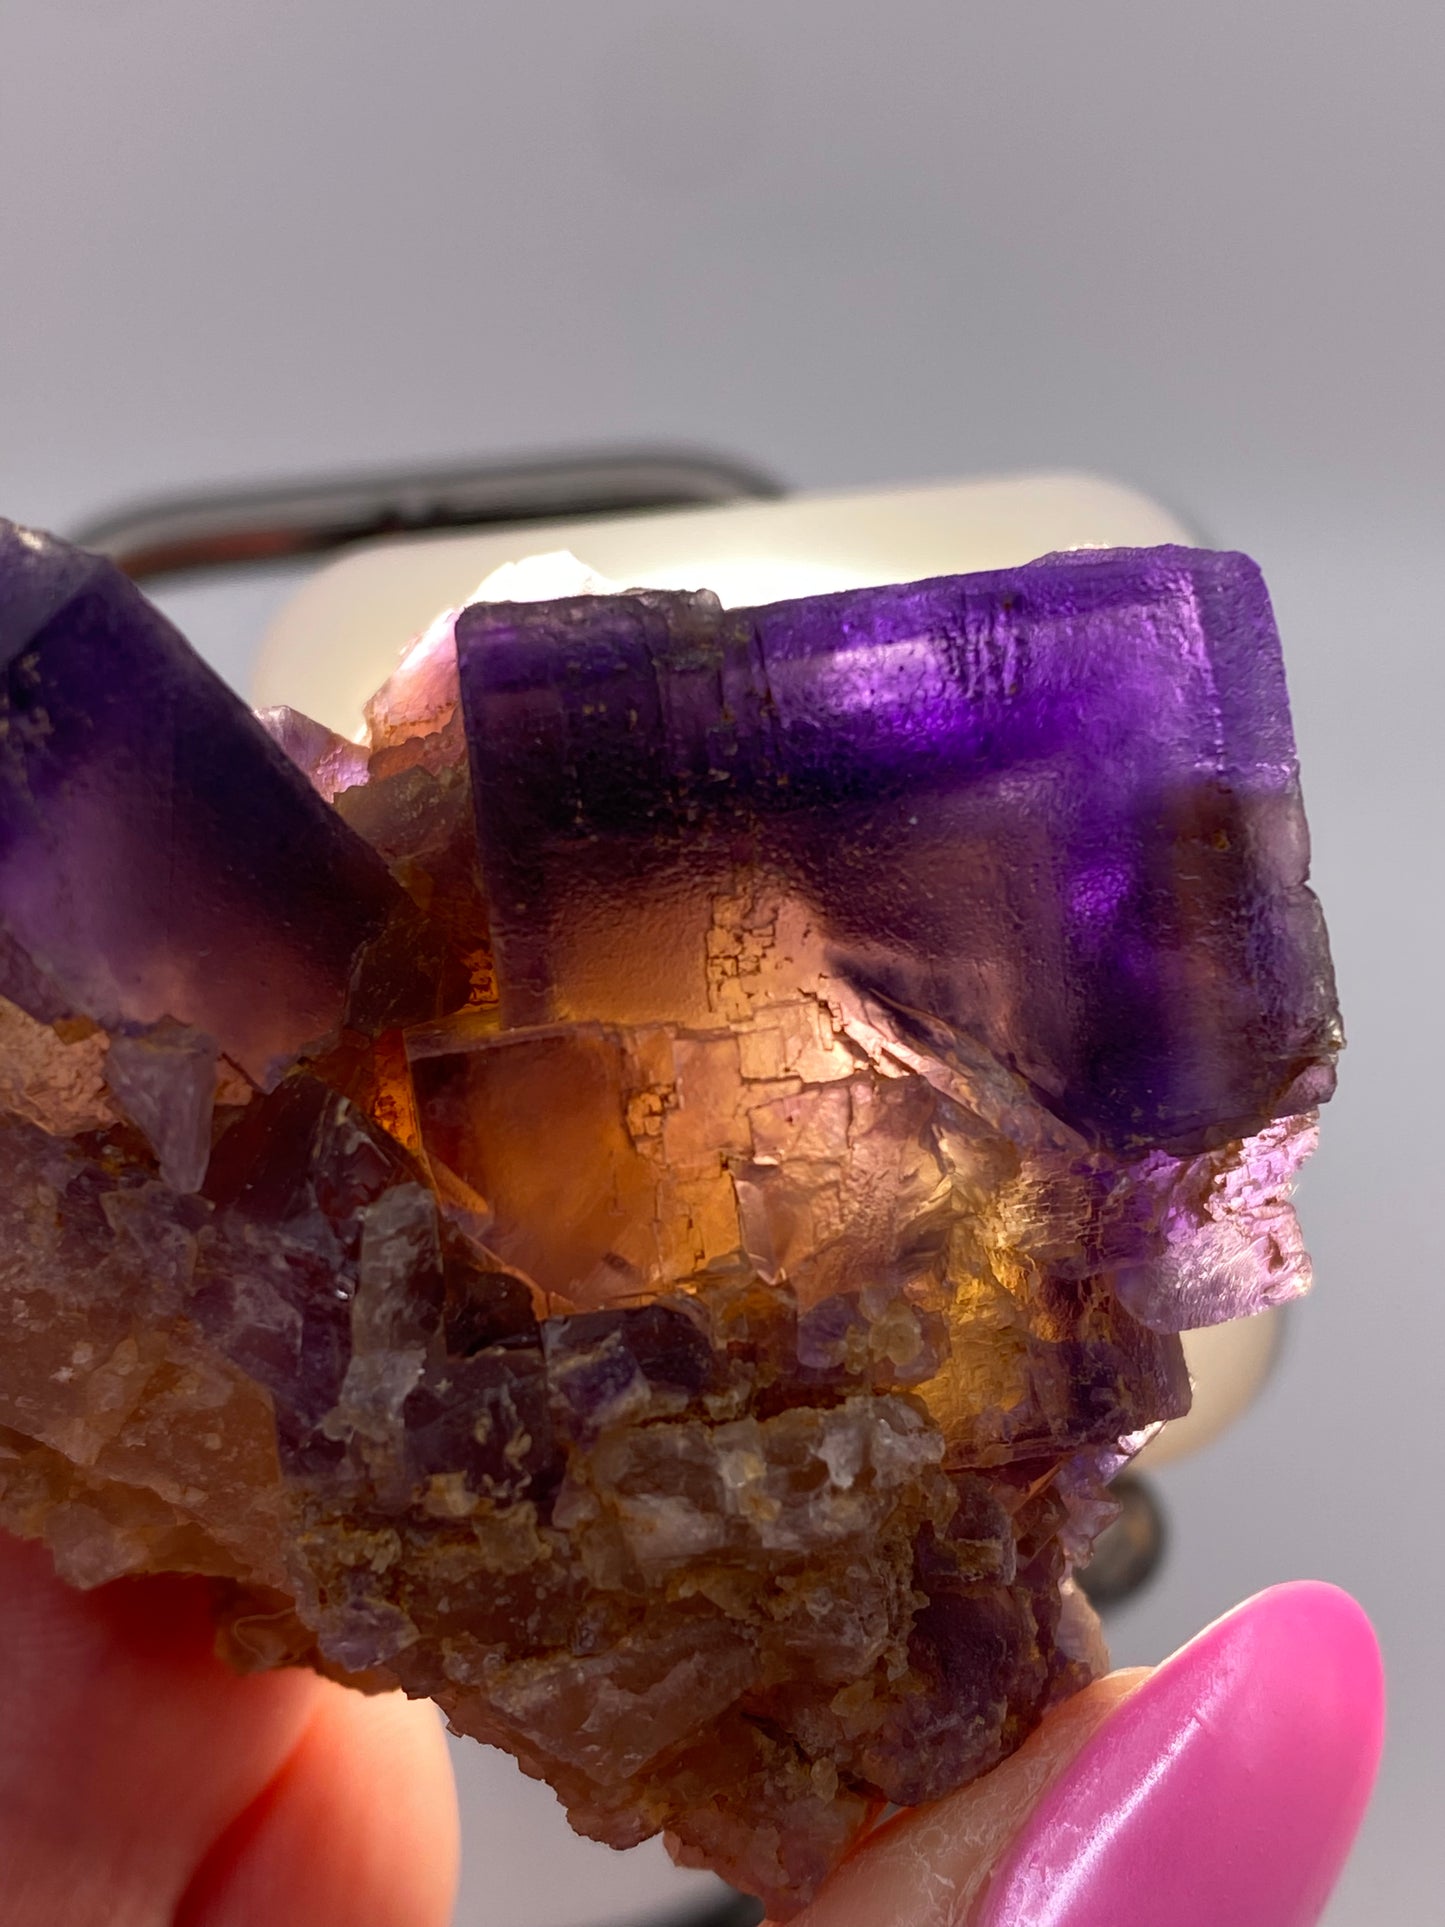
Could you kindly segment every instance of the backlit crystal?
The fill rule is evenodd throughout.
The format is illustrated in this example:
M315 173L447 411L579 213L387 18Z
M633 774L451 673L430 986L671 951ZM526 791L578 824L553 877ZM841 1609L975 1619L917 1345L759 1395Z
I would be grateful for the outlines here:
M1144 1429L1188 1406L1178 1331L1284 1301L1309 1283L1289 1196L1340 1042L1327 949L1313 896L1278 641L1258 571L1243 557L1177 549L1060 555L1014 570L726 612L707 594L610 594L468 607L433 624L372 703L359 745L285 710L252 717L108 564L0 523L0 1317L0 1522L46 1541L75 1584L169 1569L211 1575L224 1650L245 1667L301 1661L364 1685L401 1684L554 1784L579 1828L622 1846L657 1832L785 1913L806 1899L879 1803L927 1801L990 1767L1102 1662L1095 1628L1067 1575L1108 1513L1104 1484Z

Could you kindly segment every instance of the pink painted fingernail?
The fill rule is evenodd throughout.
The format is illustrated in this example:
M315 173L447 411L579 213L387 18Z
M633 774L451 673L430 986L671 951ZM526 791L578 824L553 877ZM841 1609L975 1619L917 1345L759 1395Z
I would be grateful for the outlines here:
M1164 1664L1110 1718L1052 1787L992 1878L972 1923L980 1927L1314 1927L1343 1866L1373 1788L1383 1733L1384 1690L1379 1650L1368 1619L1350 1596L1325 1583L1301 1582L1268 1589L1218 1621Z

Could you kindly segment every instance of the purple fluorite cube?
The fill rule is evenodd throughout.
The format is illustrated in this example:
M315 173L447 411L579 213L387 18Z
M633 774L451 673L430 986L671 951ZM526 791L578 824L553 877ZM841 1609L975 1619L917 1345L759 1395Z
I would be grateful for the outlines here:
M1207 1145L1317 1104L1329 1093L1340 1032L1322 918L1307 885L1308 845L1278 637L1259 569L1244 556L1165 548L1061 554L1015 569L724 612L707 597L648 595L467 608L457 624L461 682L505 1013L512 1024L598 1017L690 1021L708 1009L695 972L658 973L632 927L608 980L573 936L580 922L605 927L618 899L646 898L655 939L672 950L740 871L766 875L810 905L838 973L926 1027L963 1034L1023 1076L1055 1114L1101 1145Z
M443 956L376 854L337 819L251 714L127 580L99 559L0 521L0 668L6 681L0 742L0 992L42 1020L84 1016L115 1030L175 1020L208 1033L239 1070L268 1084L305 1048L320 1047L348 1017L370 1028L436 1012Z

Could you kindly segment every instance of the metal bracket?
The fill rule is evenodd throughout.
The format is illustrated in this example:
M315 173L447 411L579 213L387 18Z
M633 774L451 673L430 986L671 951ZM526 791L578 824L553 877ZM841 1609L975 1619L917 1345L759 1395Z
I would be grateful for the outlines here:
M699 451L647 448L614 452L563 454L445 469L390 471L367 477L335 477L227 492L206 492L140 503L91 521L74 533L77 544L107 555L137 582L314 556L387 534L412 534L773 498L784 492L774 477L749 464Z

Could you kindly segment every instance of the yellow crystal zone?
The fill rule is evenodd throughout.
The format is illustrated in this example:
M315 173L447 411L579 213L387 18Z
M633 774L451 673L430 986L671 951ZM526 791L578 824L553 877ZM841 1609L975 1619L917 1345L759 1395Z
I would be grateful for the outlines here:
M1049 1292L1041 1270L1070 1258L1087 1271L1079 1241L1091 1217L1089 1148L992 1060L969 1075L903 1040L894 1014L830 975L822 941L796 897L750 889L716 898L705 943L673 946L705 967L688 993L702 992L701 1025L628 1022L641 995L655 1008L656 974L639 993L636 968L588 977L589 1005L612 1018L500 1034L475 1015L416 1034L410 1041L423 1140L434 1163L471 1189L497 1259L530 1280L551 1312L642 1302L669 1291L708 1295L731 1276L785 1285L801 1316L835 1296L852 1294L860 1312L824 1362L915 1386L961 1464L1017 1453L1010 1414L1034 1400L1039 1348L1068 1344L1117 1315L1104 1288ZM649 931L619 913L619 955L634 957Z

